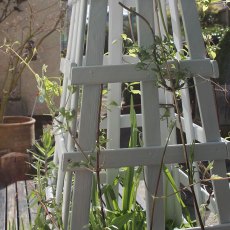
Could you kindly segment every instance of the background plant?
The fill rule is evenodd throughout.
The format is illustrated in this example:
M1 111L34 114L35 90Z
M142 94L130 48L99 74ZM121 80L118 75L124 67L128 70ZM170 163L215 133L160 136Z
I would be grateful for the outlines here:
M35 142L35 150L29 152L32 153L33 159L32 167L36 170L36 174L33 179L35 185L35 189L30 193L29 197L32 201L31 206L37 206L37 211L34 223L32 224L31 229L63 229L62 226L61 208L56 202L54 197L47 199L47 193L46 195L47 188L50 188L50 184L50 180L54 179L53 171L56 167L53 162L54 148L54 140L52 132L51 127L47 127L44 131L42 136L40 140ZM53 186L51 188L54 192L56 188Z
M105 204L101 204L99 195L100 193L97 184L101 182L97 180L96 176L94 179L92 191L92 205L90 213L90 222L89 226L91 230L110 229L129 230L142 229L146 229L146 216L145 212L142 208L136 201L137 189L139 185L140 178L143 168L141 167L126 167L122 169L121 168L121 172L114 181L113 185L107 184L102 186L101 190L103 195ZM138 147L138 137L139 132L137 128L136 118L136 114L134 108L133 99L131 95L130 115L131 129L131 134L129 144L129 148ZM118 186L120 183L123 189L123 193L121 197L121 205L119 205L119 196L117 196L113 186ZM101 213L101 205L104 205L104 217ZM100 159L96 159L97 161Z
M16 37L9 33L9 25L4 26L3 24L0 24L1 28L1 32L5 38L0 47L0 50L5 56L7 67L6 73L3 83L1 87L0 96L1 100L0 109L0 123L3 123L3 117L5 113L6 107L9 99L14 96L15 91L16 87L20 81L20 79L25 71L26 67L26 63L28 64L32 61L37 59L38 51L40 47L44 40L60 28L61 23L65 14L65 8L61 6L60 10L52 20L52 23L45 21L41 21L40 24L37 24L35 18L40 17L45 9L40 9L40 11L35 11L29 1L26 2L28 9L27 14L23 18L18 17L19 21L17 21L18 26L19 22L23 23L24 32L22 38L18 39L18 34ZM5 44L11 44L13 48L18 54L18 56L11 52L6 52L5 48L6 48ZM10 26L12 28L16 27L14 20L13 21ZM21 62L19 56L24 58L24 62ZM13 4L12 0L7 2L10 4ZM21 11L16 11L19 16ZM43 19L47 20L48 18Z

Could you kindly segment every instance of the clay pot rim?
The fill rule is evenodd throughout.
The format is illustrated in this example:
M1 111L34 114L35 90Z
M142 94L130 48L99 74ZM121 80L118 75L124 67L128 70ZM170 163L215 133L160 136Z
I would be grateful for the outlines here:
M11 127L15 126L26 125L34 124L36 120L34 118L25 116L4 116L4 120L17 120L12 123L11 122L7 123L4 123L0 124L0 127L7 126L5 125L9 126L13 126ZM18 119L18 123L17 121Z

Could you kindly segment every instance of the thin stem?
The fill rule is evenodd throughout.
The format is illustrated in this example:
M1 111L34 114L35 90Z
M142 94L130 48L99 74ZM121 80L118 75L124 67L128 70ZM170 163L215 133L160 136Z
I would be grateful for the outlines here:
M161 175L164 163L164 160L166 152L169 142L171 135L175 125L175 122L173 126L171 129L167 138L166 144L165 144L161 160L160 164L160 168L158 173L157 182L153 198L153 201L151 213L151 218L150 229L152 229L153 225L153 219L155 211L156 200L159 187Z
M70 132L71 137L78 148L78 149L82 154L86 160L88 164L90 161L88 157L81 147L76 138L76 137L72 132L69 126L67 127L69 134Z
M104 208L103 203L102 194L100 178L100 123L102 99L102 94L103 86L101 83L100 90L101 94L100 95L99 108L98 112L98 116L97 125L98 125L97 130L97 154L96 171L97 183L98 191L98 195L100 202L100 208L102 219L102 224L105 229L106 225L106 220Z
M183 129L182 124L180 111L177 100L175 91L173 91L173 95L175 103L177 114L178 112L178 117L180 133L183 149L186 165L187 171L188 169L188 174L189 184L191 184L191 190L195 207L197 214L200 226L202 230L206 229L204 227L204 226L201 215L199 208L198 202L196 196L193 183L193 177L192 168L191 170L192 165L189 164L189 162L187 150L185 143L183 132Z
M162 7L160 0L156 0L158 1L156 4L156 6L159 6L159 10L160 14L162 20L161 21L163 25L164 31L167 38L169 38L169 34L167 28L164 18Z
M143 20L144 20L147 25L149 28L152 34L152 35L154 39L155 35L153 29L151 25L145 17L137 12L131 8L127 7L127 6L120 2L119 1L119 5L120 5L125 9L130 12L131 12L138 16Z
M159 199L163 199L176 195L176 194L181 192L187 189L190 189L191 186L194 186L198 184L202 184L202 182L209 182L216 181L225 180L229 180L230 178L228 177L222 177L224 178L220 177L222 178L214 178L204 179L191 183L193 184L188 184L188 185L183 187L172 193L167 195L168 196L158 196L154 198Z
M128 19L130 30L131 35L133 43L135 43L135 38L132 24L131 12L129 12L128 15Z
M38 75L30 66L27 61L20 56L14 49L9 46L6 47L9 49L10 49L10 51L20 59L27 67L32 73L35 77L36 76Z
M54 226L58 229L59 229L59 227L56 222L53 215L51 214L48 208L44 202L41 200L43 200L40 194L41 194L41 190L39 195L39 192L34 189L34 191L37 197L39 202L44 210L46 214L49 218Z
M167 74L169 78L170 84L172 91L174 101L177 114L178 114L179 127L180 133L183 149L184 156L186 165L186 167L188 171L189 184L193 184L193 180L192 165L190 167L189 160L186 145L183 133L183 128L181 119L181 115L179 107L176 96L176 90L173 83L173 78L170 71L170 68L167 62L166 63L166 68ZM191 190L197 214L201 229L204 230L204 226L199 209L199 207L194 189L194 186L191 186ZM163 59L167 61L167 57L166 57L164 52L163 52L162 52ZM160 43L162 50L162 51L164 51L164 48L162 43ZM157 19L158 23L160 22L158 14L157 15ZM161 17L163 17L162 9L160 7L161 13ZM164 18L160 18L162 19L163 22L164 20ZM167 28L165 27L164 27L165 29Z

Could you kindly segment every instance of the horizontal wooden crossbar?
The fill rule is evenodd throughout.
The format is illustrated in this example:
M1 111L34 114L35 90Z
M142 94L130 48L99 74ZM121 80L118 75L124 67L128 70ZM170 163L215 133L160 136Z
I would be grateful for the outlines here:
M156 147L134 148L129 148L113 150L101 150L100 155L100 167L105 169L112 168L118 168L127 166L152 165L160 165L164 151L165 147L163 146L154 146ZM228 155L225 143L221 142L211 142L209 143L200 143L193 146L189 145L186 145L187 151L190 158L191 156L191 149L194 148L194 161L216 160L220 160L227 159ZM164 164L185 163L183 152L183 145L169 145L166 149L164 160ZM67 170L75 170L80 167L74 167L74 163L86 162L85 158L81 152L74 152L70 153L64 152L60 155L62 155L61 164L62 170L66 171ZM85 152L85 156L91 155L95 157L95 153L89 152Z
M136 5L135 1L131 0L123 0L123 4L129 7L136 7ZM74 0L69 0L68 3L70 5L74 4L78 1ZM89 2L88 5L90 5Z
M193 122L193 126L195 137L195 139L199 142L203 143L205 142L204 131L202 127L194 123ZM129 128L130 126L130 115L121 115L120 118L120 128ZM137 123L137 127L142 127L142 114L137 114L136 117ZM103 129L107 129L107 118L103 118L100 124L100 128ZM185 132L184 123L184 119L185 118L181 117L182 123L182 127L184 132ZM179 129L179 126L178 117L176 113L175 116L177 119L177 126Z
M228 230L230 229L230 225L229 223L227 224L215 225L211 226L207 226L207 228L205 225L205 230ZM192 228L186 228L186 230L201 230L201 227L194 227Z
M76 67L72 67L72 84L101 84L121 82L142 81L152 81L154 76L148 71L142 70L138 70L136 64L127 64L125 65L116 65L98 66ZM210 59L199 59L195 60L181 60L179 63L181 70L185 70L192 74L192 75L196 75L204 77L213 77L218 74L218 70L216 70L216 62L211 62ZM170 66L172 63L177 69L178 67L176 62L169 61Z

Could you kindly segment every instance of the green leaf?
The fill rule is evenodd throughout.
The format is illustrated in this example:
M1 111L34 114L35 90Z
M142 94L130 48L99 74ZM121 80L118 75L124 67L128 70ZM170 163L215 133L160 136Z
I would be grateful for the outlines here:
M107 209L111 210L120 211L116 197L115 193L112 186L108 184L106 185L104 185L102 189L102 192L104 195L106 202Z
M132 88L131 93L132 93L136 95L137 94L141 95L141 91L139 90L133 90Z
M203 5L202 8L203 12L205 12L208 8L208 6L207 5Z
M166 177L170 183L170 185L171 185L176 196L177 200L180 204L183 209L185 214L185 217L186 221L190 224L190 227L193 227L193 224L191 219L190 214L187 207L180 196L176 183L171 173L168 168L164 165L163 164L164 173Z
M102 91L102 95L106 95L108 93L108 89L103 89Z
M124 40L125 40L129 37L125 34L121 34L121 38Z
M111 225L113 225L117 227L119 229L123 229L123 227L127 222L128 224L128 221L132 218L133 214L131 213L126 213L124 214L114 218L111 223Z
M109 104L112 106L118 106L118 103L114 101L113 101Z
M213 180L223 179L224 178L220 176L215 174L212 174L210 179Z

